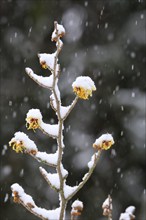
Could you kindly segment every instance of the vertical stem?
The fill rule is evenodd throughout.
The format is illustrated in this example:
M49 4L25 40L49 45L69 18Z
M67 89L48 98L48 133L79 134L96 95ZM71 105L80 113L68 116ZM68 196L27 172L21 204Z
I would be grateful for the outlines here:
M59 134L57 139L59 155L58 156L57 168L56 169L59 176L60 184L60 197L61 201L60 204L61 208L59 220L63 220L67 203L67 200L65 199L64 192L63 187L64 189L64 179L62 175L61 168L62 157L63 149L63 119L61 117L60 110L61 102L57 95L56 91L56 87L57 71L56 72L57 65L57 61L60 50L59 51L60 45L59 40L57 27L57 23L55 22L54 24L56 32L57 38L57 50L54 62L54 68L53 87L52 91L54 95L55 100L57 109L56 110L58 119L59 127Z

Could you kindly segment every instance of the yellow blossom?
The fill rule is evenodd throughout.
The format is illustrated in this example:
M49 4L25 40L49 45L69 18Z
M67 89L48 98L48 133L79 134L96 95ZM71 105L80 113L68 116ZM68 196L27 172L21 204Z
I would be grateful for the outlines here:
M113 144L114 144L114 140L111 134L104 134L97 139L96 140L94 144L93 145L94 148L98 150L106 150L110 149Z
M86 89L81 87L74 87L73 90L79 98L84 99L88 99L90 95L91 96L92 96L92 92L93 90Z
M23 153L23 152L25 149L25 147L22 141L10 141L9 144L10 148L11 146L13 150L17 152L15 153L20 153L18 152L22 153Z
M95 85L93 81L90 77L86 76L79 76L81 77L77 77L75 81L74 81L72 85L74 93L80 98L83 99L88 99L90 95L91 96L92 96L92 92L96 90L96 89Z
M28 130L30 129L34 129L32 130L38 129L40 125L39 120L39 119L31 117L27 117L29 118L26 118L26 123L27 121L26 126Z

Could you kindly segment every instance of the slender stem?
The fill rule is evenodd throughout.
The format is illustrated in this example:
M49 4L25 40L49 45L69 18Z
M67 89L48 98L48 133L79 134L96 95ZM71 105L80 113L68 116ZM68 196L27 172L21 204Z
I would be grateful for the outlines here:
M95 168L97 163L99 160L102 150L99 150L97 155L95 152L94 162L93 166L89 169L89 171L85 176L83 180L78 186L78 188L66 199L69 200L83 187L88 180L92 174Z
M54 62L54 71L53 76L54 74L53 81L53 87L52 92L53 92L56 103L57 108L56 110L59 123L59 134L57 138L58 148L58 160L56 169L59 176L60 183L60 187L61 207L60 215L59 220L63 220L66 206L67 204L67 200L65 199L64 192L63 187L64 189L64 179L62 175L61 168L62 157L63 149L63 121L61 117L60 110L61 102L58 98L55 87L56 87L56 80L57 72L56 74L57 64L58 57L60 50L60 44L58 34L57 26L57 22L54 22L55 30L56 30L57 40L57 50Z

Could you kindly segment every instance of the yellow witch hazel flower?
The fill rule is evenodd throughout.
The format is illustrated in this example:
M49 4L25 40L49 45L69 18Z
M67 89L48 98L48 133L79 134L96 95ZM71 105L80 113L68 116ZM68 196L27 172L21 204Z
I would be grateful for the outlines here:
M15 153L20 153L18 152L22 153L26 151L34 155L36 154L37 150L37 148L34 142L31 140L29 138L25 133L21 132L16 132L14 135L14 136L9 143L9 146L12 147L13 150L17 152Z
M86 76L79 76L81 77L77 77L75 81L74 81L72 85L73 89L73 90L78 97L82 99L86 99L85 100L89 98L89 96L92 96L92 92L96 90L96 89L95 85L93 81L90 77Z
M94 148L98 150L108 150L110 148L112 148L110 147L114 144L114 140L112 136L113 135L106 133L108 134L104 134L102 135L97 139L96 139L95 143L93 145Z
M9 142L9 146L12 147L13 150L17 152L15 153L20 153L18 152L22 153L23 153L23 152L25 148L22 141L16 140L14 138Z
M33 129L34 130L39 128L42 121L42 117L41 113L39 109L30 109L27 114L26 121L26 126L28 130L31 129Z

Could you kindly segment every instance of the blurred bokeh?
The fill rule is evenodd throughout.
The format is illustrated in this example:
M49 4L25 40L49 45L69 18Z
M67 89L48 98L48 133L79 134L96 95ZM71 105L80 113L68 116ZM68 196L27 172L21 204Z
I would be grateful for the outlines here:
M111 194L113 201L113 220L118 220L120 213L124 211L127 206L132 205L136 206L136 220L146 220L145 177L145 151L146 81L146 41L145 22L146 12L144 0L52 0L1 0L1 15L0 19L1 31L1 43L0 47L1 63L0 71L1 83L0 97L1 101L1 176L1 191L0 195L1 203L1 220L29 219L33 220L37 219L22 207L12 202L10 186L17 181L34 199L37 205L50 209L58 207L58 194L51 190L39 172L38 167L42 166L27 155L17 154L9 148L8 143L16 131L23 131L33 139L41 151L53 152L57 149L55 141L40 132L27 131L25 125L25 118L27 111L31 108L39 108L43 114L44 120L49 123L56 123L56 116L49 106L50 91L40 87L25 74L25 67L30 67L39 75L48 76L49 71L41 69L38 61L37 52L52 53L55 49L55 44L50 41L53 29L53 22L56 20L64 25L66 32L63 51L60 55L61 73L59 85L61 92L63 105L69 105L74 98L71 85L78 75L89 75L95 82L97 90L88 101L80 100L70 116L65 123L65 142L66 146L63 158L64 166L70 174L67 180L68 184L72 186L79 182L87 171L87 163L94 152L91 144L103 133L108 132L113 134L116 143L111 150L104 152L91 178L80 192L72 199L79 198L84 204L84 211L81 220L103 220L101 207L108 194ZM70 202L67 211L67 219L69 219ZM45 167L48 171L52 169Z

